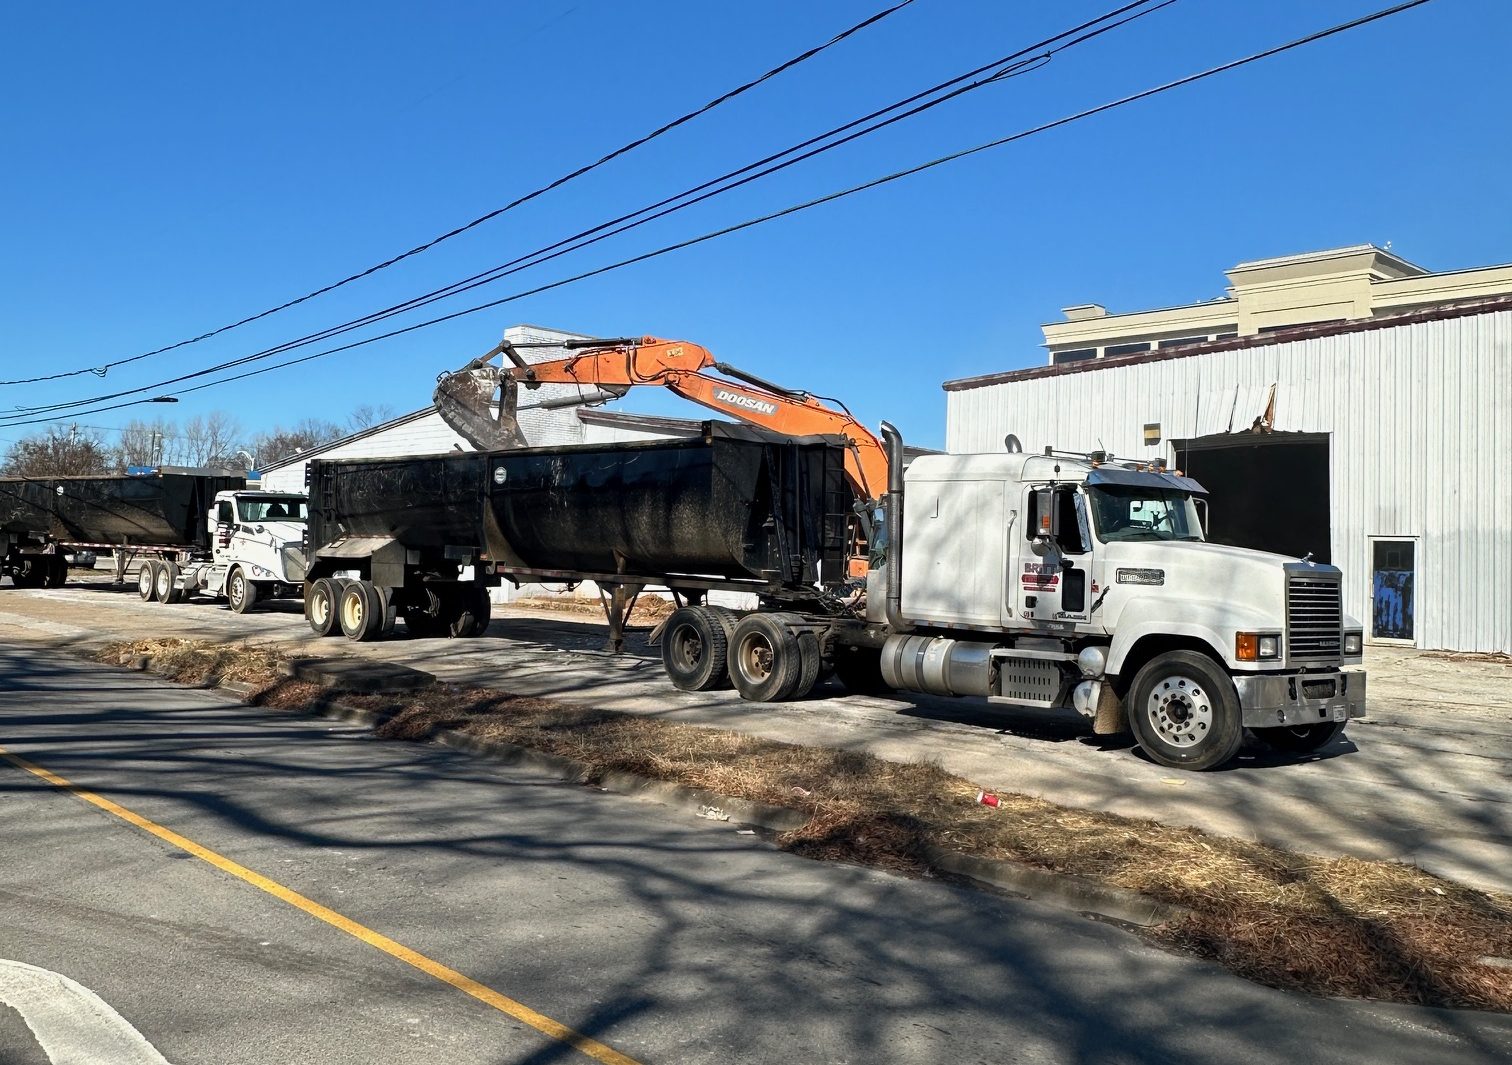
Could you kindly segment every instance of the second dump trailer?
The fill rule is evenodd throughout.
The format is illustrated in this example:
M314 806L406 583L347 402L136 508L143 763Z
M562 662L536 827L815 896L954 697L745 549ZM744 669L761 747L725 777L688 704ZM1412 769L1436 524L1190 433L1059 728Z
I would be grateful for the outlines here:
M204 520L217 493L242 488L244 478L188 468L181 471L151 471L138 474L73 477L0 479L0 570L10 575L19 587L60 586L66 577L65 550L77 549L129 551L161 549L208 550L210 536Z

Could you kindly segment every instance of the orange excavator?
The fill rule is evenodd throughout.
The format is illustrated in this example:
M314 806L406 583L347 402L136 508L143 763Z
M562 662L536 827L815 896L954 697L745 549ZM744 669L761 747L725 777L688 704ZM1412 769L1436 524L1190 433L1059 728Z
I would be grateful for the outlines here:
M844 469L858 501L872 504L886 491L888 463L883 444L846 410L832 408L810 393L787 389L715 359L707 349L689 342L645 337L569 341L557 346L582 349L579 353L551 361L528 363L515 345L505 341L458 371L442 375L434 398L445 421L482 451L528 446L517 424L518 387L533 389L546 384L570 384L593 390L538 405L542 407L600 403L624 395L632 386L658 386L723 414L788 435L838 434L848 442ZM510 366L493 365L494 357L508 358ZM495 415L495 392L501 393Z

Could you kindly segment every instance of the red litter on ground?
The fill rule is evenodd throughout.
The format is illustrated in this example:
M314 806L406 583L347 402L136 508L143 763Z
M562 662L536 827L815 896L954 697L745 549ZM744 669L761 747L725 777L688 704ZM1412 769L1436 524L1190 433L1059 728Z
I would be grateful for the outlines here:
M996 808L1000 806L1000 800L998 796L994 794L979 790L975 801L981 805Z

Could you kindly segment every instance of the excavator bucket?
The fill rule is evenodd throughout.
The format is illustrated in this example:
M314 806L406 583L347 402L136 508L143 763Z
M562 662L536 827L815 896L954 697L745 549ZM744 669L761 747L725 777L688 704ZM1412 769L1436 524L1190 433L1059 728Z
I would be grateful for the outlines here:
M518 383L503 373L501 368L479 359L464 369L444 374L439 379L433 398L444 421L479 450L486 451L527 447L527 442L520 430L517 415ZM493 409L495 392L500 393L497 412Z

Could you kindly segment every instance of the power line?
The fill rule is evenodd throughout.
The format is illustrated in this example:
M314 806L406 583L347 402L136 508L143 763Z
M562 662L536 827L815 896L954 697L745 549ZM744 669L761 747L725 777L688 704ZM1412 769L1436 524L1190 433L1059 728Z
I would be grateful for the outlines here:
M0 381L0 386L36 383L90 374L103 377L110 369L198 343L303 303L395 265L475 228L564 185L699 117L838 44L911 4L915 0L900 0L835 35L823 44L812 47L758 76L587 164L466 223L401 253L342 279L265 310L212 330L148 352L90 367L25 379Z
M1291 41L998 139L983 143L810 200L578 274L362 340L177 391L182 395L312 361L460 318L644 262L832 202L1055 129L1326 39L1426 4L1432 0L1409 0L1304 36ZM132 406L142 400L81 412L85 415ZM7 427L59 420L45 418L11 423Z
M154 390L232 368L316 343L486 285L620 234L735 189L918 114L978 88L1033 70L1057 54L1168 6L1176 0L1134 0L1104 14L816 136L672 196L431 292L282 344L158 382L82 400L17 409L22 415L52 413ZM862 124L921 100L925 102L867 126ZM972 82L968 80L989 71L993 72ZM838 133L848 133L844 138L832 139Z

